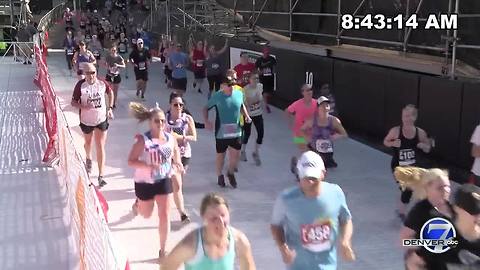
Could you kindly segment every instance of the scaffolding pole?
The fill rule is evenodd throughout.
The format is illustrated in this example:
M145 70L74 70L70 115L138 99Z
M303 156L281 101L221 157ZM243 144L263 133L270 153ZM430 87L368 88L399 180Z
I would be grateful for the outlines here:
M456 52L457 46L458 30L454 28L453 35L452 54L452 58L451 73L450 75L451 79L455 79L456 61ZM460 0L456 0L455 3L455 9L454 13L457 14L459 13L459 4Z

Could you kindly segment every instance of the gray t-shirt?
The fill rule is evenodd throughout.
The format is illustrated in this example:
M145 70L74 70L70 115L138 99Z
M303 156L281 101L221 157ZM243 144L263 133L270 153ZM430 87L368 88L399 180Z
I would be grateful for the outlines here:
M119 68L115 66L115 63L121 65L124 63L124 59L119 55L115 56L115 57L111 55L107 55L106 59L105 59L108 66L108 74L114 75L118 75L120 73Z
M207 76L211 76L222 75L224 72L225 67L224 66L223 62L224 62L220 55L216 55L218 56L210 57L208 58L205 63L206 63L206 70Z

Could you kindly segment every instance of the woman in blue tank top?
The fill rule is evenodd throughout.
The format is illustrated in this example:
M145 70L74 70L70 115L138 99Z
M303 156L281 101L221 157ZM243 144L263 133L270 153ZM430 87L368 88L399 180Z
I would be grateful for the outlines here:
M333 158L333 141L348 137L347 133L338 118L329 114L330 110L330 101L326 96L321 96L317 101L318 109L312 120L306 121L301 130L311 130L311 136L309 142L309 147L320 155L324 162L326 168L333 168L337 167L337 164Z
M229 225L230 218L228 205L225 199L219 195L214 193L210 193L204 197L201 204L200 211L204 225L188 234L172 251L161 263L161 270L178 270L183 263L186 270L234 270L235 258L238 258L240 270L256 270L249 241L244 233L234 228Z

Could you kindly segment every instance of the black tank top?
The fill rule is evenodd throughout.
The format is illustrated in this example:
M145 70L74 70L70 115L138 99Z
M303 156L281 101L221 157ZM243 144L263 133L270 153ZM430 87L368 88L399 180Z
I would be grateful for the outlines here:
M401 144L399 148L393 147L394 154L393 155L391 165L393 171L396 166L413 166L417 165L418 154L418 150L417 145L419 143L418 134L418 129L419 128L415 127L415 136L411 139L407 139L403 134L403 128L404 127L400 126L399 137Z

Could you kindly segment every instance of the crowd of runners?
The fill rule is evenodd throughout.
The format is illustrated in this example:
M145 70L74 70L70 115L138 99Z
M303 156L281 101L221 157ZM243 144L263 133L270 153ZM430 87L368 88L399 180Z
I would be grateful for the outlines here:
M263 55L253 63L246 52L240 55L240 62L232 69L228 69L221 59L228 46L228 42L220 49L205 41L188 42L186 52L176 39L164 35L158 46L158 55L150 54L153 44L146 44L149 38L140 27L128 25L129 18L122 1L117 1L113 7L102 13L92 10L76 15L67 9L64 17L67 32L64 44L68 69L76 72L79 80L73 91L72 105L80 109L80 126L85 138L86 168L89 174L92 169L92 143L97 147L98 187L107 185L103 175L105 164L105 144L109 122L114 116L119 88L122 78L128 79L127 66L132 65L136 82L136 101L128 103L133 116L141 122L148 122L148 130L136 136L128 158L128 165L134 169L135 202L132 206L132 213L149 219L156 203L158 208L160 248L159 256L162 269L178 269L183 263L186 269L234 269L234 262L237 257L241 269L256 269L249 241L245 234L231 225L228 202L219 194L206 194L199 209L204 225L190 233L168 253L166 247L170 231L170 197L172 197L182 221L188 223L190 218L185 208L182 187L193 154L191 145L197 141L197 128L214 130L215 142L217 185L226 189L227 183L234 188L242 187L236 176L240 163L248 160L247 148L253 124L257 135L251 156L257 166L262 166L261 146L265 132L263 114L272 112L269 104L275 85L277 59L271 56L268 46L263 49ZM291 171L299 182L295 186L281 193L275 202L271 222L272 236L288 270L337 269L337 246L341 255L346 261L356 260L352 244L353 222L346 198L340 186L324 181L327 170L339 166L334 158L335 141L347 138L347 133L335 111L335 102L328 85L322 86L320 98L314 98L312 85L304 84L298 88L303 97L289 105L285 111L298 150L291 159ZM422 248L408 248L405 252L405 269L470 269L457 267L467 264L459 254L466 250L475 258L480 252L480 126L472 137L472 154L476 159L472 171L472 184L463 185L455 194L453 202L449 203L450 185L448 172L438 169L421 169L420 152L427 153L435 146L425 131L414 124L418 113L414 105L406 105L399 116L402 125L391 128L384 140L385 146L393 149L391 168L401 190L397 214L405 224L400 233L403 239L419 239L423 224L433 217L442 217L452 222L457 232L458 245L442 256L436 256ZM155 58L164 66L165 83L171 91L168 108L149 108L144 105L150 66ZM200 95L208 88L208 98L202 112L204 125L195 122L191 113L186 109L184 96L189 84L187 77L189 70L194 73L193 89ZM405 211L413 196L417 200L409 212ZM107 73L104 79L97 76L100 68L105 68ZM210 121L209 111L215 109L215 122ZM78 19L79 30L75 30L74 18Z

